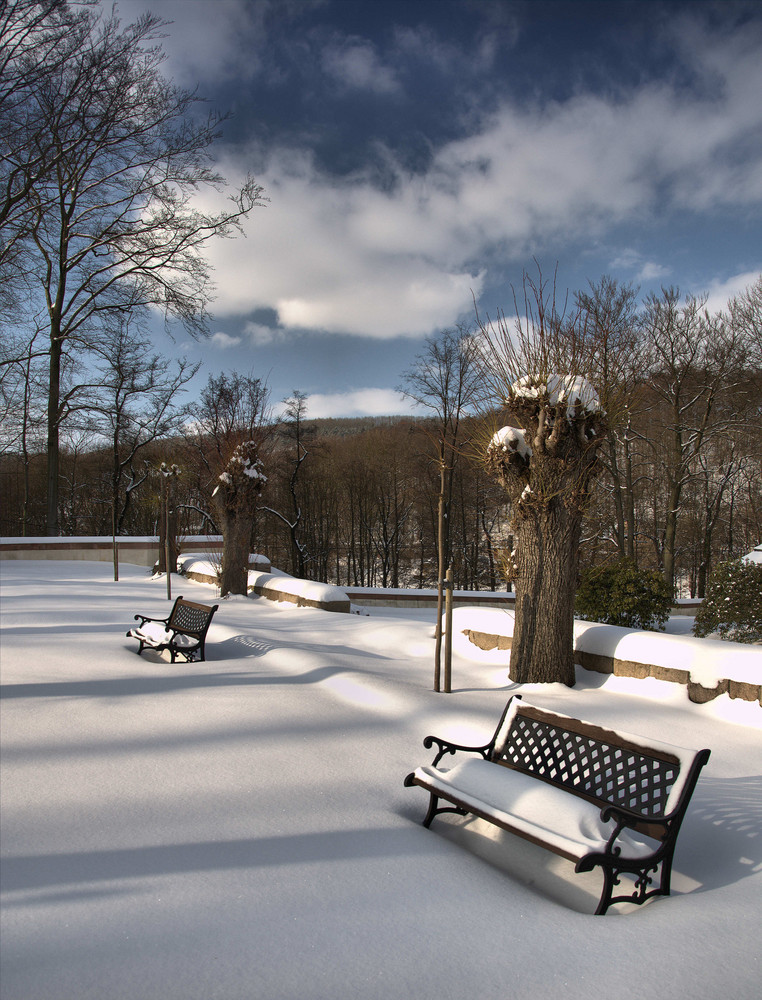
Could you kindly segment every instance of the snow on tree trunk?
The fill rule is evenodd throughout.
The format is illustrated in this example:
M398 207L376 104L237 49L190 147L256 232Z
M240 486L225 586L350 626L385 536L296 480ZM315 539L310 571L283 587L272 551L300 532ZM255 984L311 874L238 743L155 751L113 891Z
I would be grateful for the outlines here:
M506 405L520 426L503 427L493 437L486 454L487 467L505 489L510 500L515 544L511 559L516 592L516 615L510 665L510 678L517 683L562 683L572 687L575 681L573 646L573 608L577 582L579 545L584 508L599 464L598 450L606 435L606 420L593 388L583 379L553 375L546 378L523 378L512 385Z
M256 443L250 440L237 446L220 478L213 495L223 536L223 548L220 581L220 592L223 597L229 594L247 595L249 555L252 529L258 500L267 480L263 473Z

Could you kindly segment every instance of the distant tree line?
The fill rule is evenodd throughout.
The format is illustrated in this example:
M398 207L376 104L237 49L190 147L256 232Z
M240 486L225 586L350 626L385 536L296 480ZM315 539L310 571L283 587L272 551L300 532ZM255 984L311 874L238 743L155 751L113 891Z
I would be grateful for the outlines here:
M224 513L212 495L236 448L253 441L263 477L252 502L249 547L270 557L274 565L299 576L348 586L435 587L443 564L452 564L456 588L491 590L512 585L511 499L484 462L484 442L502 419L498 406L486 407L478 397L486 378L472 379L456 425L434 405L419 418L309 419L309 397L294 391L280 420L270 416L267 386L253 374L211 377L197 399L183 405L179 375L156 356L155 369L164 388L141 391L136 377L105 383L96 405L84 406L65 424L61 450L58 515L62 534L156 534L161 524L162 462L177 465L172 504L180 550L183 536L221 533ZM680 594L703 596L712 566L744 554L762 539L762 277L720 314L708 314L701 300L666 289L637 306L635 290L606 278L577 297L602 373L618 385L601 448L597 484L584 508L579 550L581 567L628 559L644 569L657 569ZM13 536L45 534L47 512L45 391L19 367L6 376L0 480L3 498L0 533ZM401 386L425 404L437 400L452 382L430 377L453 343L469 343L469 333L448 331L430 339ZM445 561L441 560L443 509L447 526Z

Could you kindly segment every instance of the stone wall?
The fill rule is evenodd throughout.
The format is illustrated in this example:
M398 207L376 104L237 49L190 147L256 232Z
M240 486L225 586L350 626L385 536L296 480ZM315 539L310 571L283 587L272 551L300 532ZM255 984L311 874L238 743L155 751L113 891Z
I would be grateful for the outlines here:
M576 663L584 669L595 672L639 679L652 678L682 685L687 689L689 699L695 703L706 703L725 693L731 697L762 704L762 683L758 684L730 679L720 679L716 687L706 687L690 679L690 671L628 660L586 651L578 648L574 650ZM512 637L469 630L465 630L469 640L479 648L485 650L499 649L511 650Z

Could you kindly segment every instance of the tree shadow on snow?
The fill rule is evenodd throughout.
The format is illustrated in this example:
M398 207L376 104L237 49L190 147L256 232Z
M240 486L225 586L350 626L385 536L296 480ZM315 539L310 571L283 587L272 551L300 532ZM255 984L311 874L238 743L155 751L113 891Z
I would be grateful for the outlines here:
M333 666L321 666L296 674L255 674L247 671L201 674L179 674L155 676L134 676L114 678L101 678L78 681L50 681L0 685L0 698L60 697L65 698L85 697L90 698L111 698L172 693L180 690L237 686L286 685L307 685L316 684L330 677L349 672L349 668Z
M5 892L53 891L56 895L67 886L66 895L81 892L83 884L88 886L87 892L99 891L92 885L113 880L141 879L189 873L246 869L296 864L424 855L428 853L425 842L411 835L410 829L379 828L284 834L272 836L74 852L11 856L3 860L3 886Z

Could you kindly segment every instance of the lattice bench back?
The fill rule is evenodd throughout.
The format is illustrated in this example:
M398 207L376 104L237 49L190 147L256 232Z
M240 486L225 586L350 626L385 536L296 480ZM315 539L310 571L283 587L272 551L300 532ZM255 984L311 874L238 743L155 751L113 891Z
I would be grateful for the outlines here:
M514 716L499 726L491 759L497 763L528 772L548 782L562 786L587 799L601 803L619 805L644 816L661 817L668 811L668 797L680 774L681 760L675 755L633 743L618 733L526 705L518 707Z
M168 622L169 627L194 635L201 635L208 626L215 609L211 607L178 599L175 604Z

